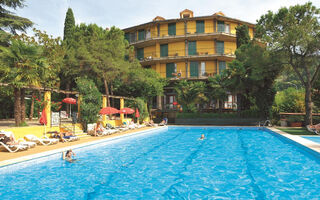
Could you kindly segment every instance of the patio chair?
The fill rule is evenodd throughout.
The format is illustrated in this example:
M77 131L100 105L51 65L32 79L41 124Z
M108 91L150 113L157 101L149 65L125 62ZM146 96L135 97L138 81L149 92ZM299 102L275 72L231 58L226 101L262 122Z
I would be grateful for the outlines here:
M28 148L32 148L36 146L37 144L35 142L27 141L22 138L18 139L19 144L21 145L28 146Z
M58 139L44 138L38 138L37 136L33 135L26 135L24 136L27 141L35 142L35 143L47 146L48 145L50 145L58 143L59 141Z
M11 153L18 152L16 151L23 150L27 150L28 148L28 146L20 145L21 144L13 145L7 145L1 142L0 141L0 146L4 149Z

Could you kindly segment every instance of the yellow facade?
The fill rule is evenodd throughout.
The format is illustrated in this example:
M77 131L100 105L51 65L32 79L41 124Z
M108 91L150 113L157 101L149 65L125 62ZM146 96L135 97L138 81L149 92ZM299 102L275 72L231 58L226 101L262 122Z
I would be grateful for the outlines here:
M177 22L176 25L176 34L177 36L182 35L186 34L185 33L184 28L184 25L185 27L184 22Z
M254 24L247 23L239 20L228 18L221 12L215 14L210 16L206 16L199 18L194 18L192 11L186 9L180 13L180 19L176 19L166 20L162 17L145 25L145 30L149 30L154 41L144 43L142 40L136 48L144 48L144 56L145 60L140 61L143 66L150 66L165 79L167 75L166 70L167 63L175 63L175 69L177 73L181 73L181 78L190 78L190 62L199 62L198 66L199 78L203 78L207 74L210 76L219 72L219 68L218 64L220 61L229 62L235 58L236 42L236 27L243 24L247 24L249 28L249 34L252 39L254 32ZM176 35L168 35L168 23L176 23ZM197 20L204 20L204 33L197 33ZM136 31L143 29L143 25L139 25L138 27L132 27L124 30L126 33ZM223 33L218 32L218 21L223 21L225 28L225 32ZM168 44L168 48L167 53L165 47L161 49L161 44ZM160 56L160 52L163 53L163 51L168 54L168 57ZM221 50L221 44L225 52L221 53L217 50ZM194 74L195 69L193 65L192 70ZM216 43L221 40L224 43ZM191 77L195 79L195 74ZM196 40L196 43L191 43ZM203 72L205 66L205 73ZM173 70L171 67L170 72Z
M234 42L224 42L225 44L224 43L225 47L225 54L234 54L234 53L236 49L236 43Z
M163 37L168 36L168 24L161 24L160 27L160 37Z
M200 54L198 55L214 54L215 52L215 48L214 41L197 41L197 52Z
M214 31L214 25L213 20L204 20L205 22L205 33L213 33Z
M175 42L173 43L169 43L168 46L168 55L171 56L185 56L185 42Z
M151 57L156 57L156 46L147 46L149 47L145 47L144 50L144 57L148 57L153 56Z
M188 21L187 24L187 34L194 34L196 31L196 21Z

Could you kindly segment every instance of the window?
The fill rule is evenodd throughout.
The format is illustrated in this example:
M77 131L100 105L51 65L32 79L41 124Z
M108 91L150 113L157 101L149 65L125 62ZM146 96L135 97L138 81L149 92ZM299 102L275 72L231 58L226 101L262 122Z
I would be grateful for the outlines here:
M225 32L225 26L223 21L218 21L218 32Z
M146 39L150 39L151 37L151 33L149 28L146 33Z
M142 48L137 48L137 59L139 60L143 60L144 58L144 49Z
M145 31L143 30L139 30L138 33L138 40L144 40L145 38Z
M134 32L130 34L130 42L135 42L136 40L136 32Z
M163 44L161 45L160 46L160 57L168 57L168 44Z
M196 23L196 33L204 33L205 28L204 25L204 20L197 20Z
M130 41L130 33L125 33L125 38L129 43Z
M197 55L196 42L197 41L189 41L188 44L188 55Z
M230 26L231 25L227 24L225 26L225 31L226 33L230 33Z
M226 70L226 62L224 61L219 61L219 73L220 75L225 68Z
M216 53L219 54L224 54L224 42L222 41L216 41Z
M206 69L205 62L201 62L201 76L205 76L206 74Z
M168 26L168 35L176 35L176 23L169 23Z
M176 64L174 63L167 63L166 66L166 77L169 78L175 77L174 73L176 73Z
M190 62L190 77L198 77L199 73L198 66L198 62Z

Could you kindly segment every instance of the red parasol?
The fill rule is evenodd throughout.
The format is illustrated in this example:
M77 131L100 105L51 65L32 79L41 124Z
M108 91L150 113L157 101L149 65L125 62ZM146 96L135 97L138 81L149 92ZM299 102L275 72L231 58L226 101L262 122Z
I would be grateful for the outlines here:
M135 117L138 118L140 117L140 114L138 109L136 109L135 113Z
M102 108L99 112L99 114L106 115L114 114L119 113L119 110L115 109L117 108L109 107L104 107L106 108Z
M174 103L173 101L173 105L177 105L179 103L175 101Z
M77 104L76 99L72 98L65 98L61 101L68 104L76 104L76 102Z
M133 114L134 112L134 110L130 108L125 107L125 108L120 109L120 112L118 113L125 114Z
M47 119L46 115L45 108L43 108L39 122L40 122L40 124L46 125L47 123Z

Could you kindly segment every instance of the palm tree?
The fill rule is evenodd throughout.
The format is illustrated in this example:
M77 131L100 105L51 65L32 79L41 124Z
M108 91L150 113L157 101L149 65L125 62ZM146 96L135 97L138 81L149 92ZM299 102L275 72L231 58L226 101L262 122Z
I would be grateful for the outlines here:
M24 101L25 89L26 86L39 86L41 79L43 72L44 68L47 64L45 58L41 58L42 48L36 44L28 43L18 39L12 39L9 47L0 47L0 66L1 64L0 71L1 76L0 80L13 86L14 90L15 103L14 106L14 114L16 126L18 126L25 121L25 105Z
M223 80L220 75L215 75L214 77L210 77L208 78L207 91L208 96L212 99L217 99L219 103L219 112L222 112L223 102L227 97L228 96L226 90L225 86L224 88L224 84Z

